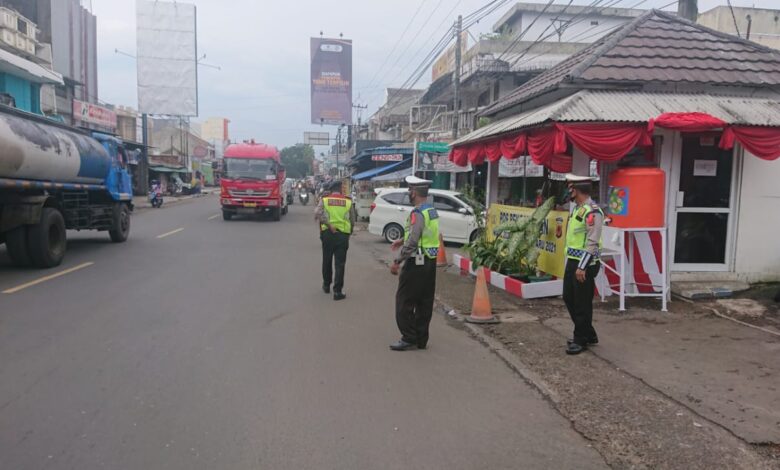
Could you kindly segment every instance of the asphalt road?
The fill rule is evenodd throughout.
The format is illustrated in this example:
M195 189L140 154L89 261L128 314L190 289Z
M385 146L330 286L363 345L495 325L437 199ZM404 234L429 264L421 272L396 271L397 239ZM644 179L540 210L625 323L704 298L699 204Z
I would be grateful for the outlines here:
M12 292L0 294L0 469L441 469L604 468L603 459L549 405L482 346L436 316L428 351L392 352L386 346L398 337L392 312L396 279L370 254L376 240L365 232L354 238L349 253L345 302L335 302L320 291L319 248L311 207L294 206L283 222L248 220L221 221L216 198L206 197L157 210L142 211L134 216L130 240L124 245L112 245L104 233L72 233L65 265L50 271L15 270L0 246L0 291Z

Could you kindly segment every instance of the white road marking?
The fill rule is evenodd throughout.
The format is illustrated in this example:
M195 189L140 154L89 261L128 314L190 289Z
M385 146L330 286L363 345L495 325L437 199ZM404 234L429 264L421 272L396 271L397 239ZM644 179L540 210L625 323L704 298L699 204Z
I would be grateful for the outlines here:
M217 218L220 217L221 214L218 214L214 215L208 218L208 220L212 220Z
M159 235L155 238L160 239L176 234L184 230L184 228L179 228L169 232Z
M87 262L80 265L61 271L57 273L42 277L38 279L3 291L2 294L13 294L20 291L39 284L49 281L74 272L85 268L93 265L93 262Z

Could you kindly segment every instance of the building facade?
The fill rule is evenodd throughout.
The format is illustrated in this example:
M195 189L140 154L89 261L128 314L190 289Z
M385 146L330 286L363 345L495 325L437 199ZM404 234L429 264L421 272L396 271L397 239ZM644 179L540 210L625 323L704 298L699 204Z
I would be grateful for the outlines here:
M0 5L16 10L36 24L38 29L38 41L50 45L51 62L54 71L62 75L64 83L56 86L55 105L52 114L58 114L67 124L76 125L83 124L74 115L74 100L98 106L97 39L97 18L77 0L0 0ZM77 111L82 109L79 105L75 105Z
M664 12L651 11L527 83L481 113L492 122L453 143L452 161L488 164L488 203L494 203L498 188L499 161L525 155L553 172L586 174L593 160L598 162L601 180L598 201L609 213L620 216L636 210L630 201L652 201L660 206L661 219L653 226L668 233L667 244L648 235L645 252L639 247L636 278L660 276L659 267L666 262L672 281L738 280L751 282L780 280L780 258L775 235L780 228L780 213L775 206L780 194L776 181L780 178L780 107L776 98L780 92L780 51L701 26ZM663 170L661 183L633 194L624 181L618 184L613 170L639 167Z
M736 35L775 49L780 49L780 10L740 7L734 7L733 11L727 6L719 6L700 14L697 21L701 25L726 33Z
M221 159L223 156L225 147L230 143L229 126L230 120L223 117L213 117L205 120L200 126L200 137L210 143L214 147L216 159Z
M54 106L52 86L64 84L63 77L52 70L50 45L40 42L37 24L21 13L11 8L0 6L0 91L3 95L3 102L25 111L38 114L44 114Z

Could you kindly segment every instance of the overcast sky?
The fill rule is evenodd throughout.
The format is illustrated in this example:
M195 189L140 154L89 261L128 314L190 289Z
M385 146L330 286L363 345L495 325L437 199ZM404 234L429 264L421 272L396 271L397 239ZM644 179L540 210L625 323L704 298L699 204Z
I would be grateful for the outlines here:
M317 0L193 0L198 9L198 51L206 56L205 63L220 66L221 70L200 66L199 71L200 119L216 116L229 118L231 137L236 140L252 138L281 147L301 142L303 131L329 130L333 133L334 127L309 125L309 38L323 31L326 37L337 37L340 32L353 41L353 102L369 105L363 120L383 102L385 88L400 86L417 66L459 14L467 15L486 4L488 0L339 0L328 2ZM135 0L87 0L97 18L98 38L99 96L103 102L137 107L135 60L114 50L134 55L136 47L135 24ZM490 30L495 21L509 9L509 4L469 30L475 37ZM669 4L671 0L622 0L614 6L630 7L641 2L640 8L658 7ZM776 7L777 0L732 0L734 6ZM699 11L726 4L726 0L699 0ZM419 13L405 35L401 35L419 7ZM429 70L417 87L424 87L429 83ZM574 0L574 4L589 4L591 0ZM376 71L384 63L384 70L377 76ZM397 41L399 47L388 57ZM566 4L565 0L556 0L556 4Z

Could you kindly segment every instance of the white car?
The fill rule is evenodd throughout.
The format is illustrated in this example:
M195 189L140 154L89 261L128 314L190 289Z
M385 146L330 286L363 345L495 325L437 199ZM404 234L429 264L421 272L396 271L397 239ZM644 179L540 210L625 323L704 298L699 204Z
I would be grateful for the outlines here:
M465 244L475 239L478 234L478 229L473 209L464 200L462 194L454 191L430 189L428 202L434 206L439 215L439 225L440 231L445 241ZM375 191L377 195L371 207L369 230L371 234L382 236L390 243L404 236L404 227L408 217L413 208L409 200L408 189L404 188L380 188Z

